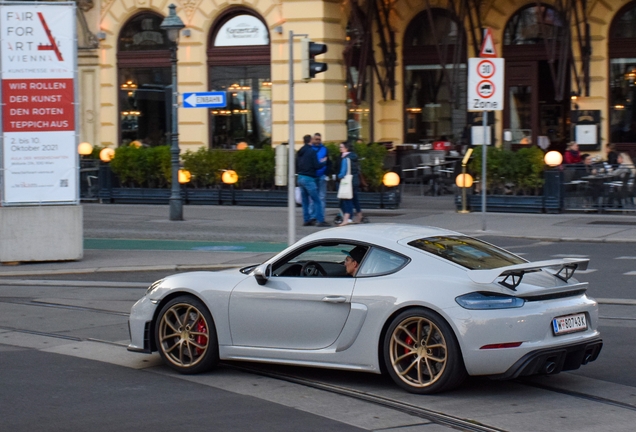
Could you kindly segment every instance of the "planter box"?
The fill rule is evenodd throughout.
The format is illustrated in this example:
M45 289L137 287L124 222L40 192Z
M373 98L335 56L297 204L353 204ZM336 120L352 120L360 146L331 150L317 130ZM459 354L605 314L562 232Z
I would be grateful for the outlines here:
M122 204L168 204L171 193L170 189L140 188L111 188L109 196L111 202Z
M181 189L181 195L185 204L198 205L229 205L252 206L286 207L288 203L287 190L238 190L225 187L221 189ZM128 188L112 187L107 189L100 189L100 196L102 203L134 204L169 204L171 189L137 188ZM401 197L399 191L374 192L361 192L359 198L362 209L375 209L379 208L394 209L399 208ZM338 208L340 204L335 192L327 192L327 207Z
M526 196L504 195L488 195L486 198L486 210L489 212L501 212L524 213L542 213L544 210L544 196ZM481 201L482 199L481 195L469 195L467 198L472 212L482 211Z

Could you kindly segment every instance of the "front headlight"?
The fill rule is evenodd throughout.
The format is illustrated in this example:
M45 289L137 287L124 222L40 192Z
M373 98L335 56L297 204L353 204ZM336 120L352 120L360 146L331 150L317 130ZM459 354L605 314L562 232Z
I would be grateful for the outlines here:
M161 280L156 281L150 285L145 294L145 296L146 296L150 295L152 291L153 291L162 283L164 279L159 279Z
M458 304L465 309L476 310L499 309L518 308L523 306L526 301L522 298L500 294L488 293L474 292L460 296L455 299Z

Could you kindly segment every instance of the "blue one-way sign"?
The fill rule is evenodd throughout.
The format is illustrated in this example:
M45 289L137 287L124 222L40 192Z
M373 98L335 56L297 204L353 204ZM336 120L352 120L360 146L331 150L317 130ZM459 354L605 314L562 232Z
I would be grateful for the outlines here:
M183 93L183 108L223 108L227 106L226 92L222 91L216 91L214 92L188 93Z

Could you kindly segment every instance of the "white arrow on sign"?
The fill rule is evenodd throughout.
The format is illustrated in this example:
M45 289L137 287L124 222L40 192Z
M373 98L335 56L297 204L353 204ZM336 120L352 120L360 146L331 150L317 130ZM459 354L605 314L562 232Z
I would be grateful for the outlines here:
M196 94L192 94L185 100L189 105L196 106L197 104L197 98Z

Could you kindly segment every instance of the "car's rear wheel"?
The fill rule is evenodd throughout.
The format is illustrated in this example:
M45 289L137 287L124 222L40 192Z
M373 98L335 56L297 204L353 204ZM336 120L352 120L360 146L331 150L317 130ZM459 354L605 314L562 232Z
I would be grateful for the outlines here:
M180 296L169 301L160 311L155 328L156 344L160 354L166 364L173 369L183 374L193 374L205 371L218 363L218 347L216 331L211 314L201 301L191 296Z
M405 311L400 314L392 321L385 334L384 347L384 359L388 373L397 385L412 393L425 394L430 394L452 389L460 385L467 375L464 366L460 348L453 332L449 325L441 316L427 309L419 308Z

